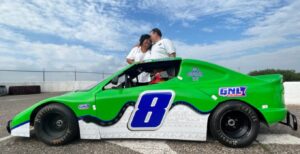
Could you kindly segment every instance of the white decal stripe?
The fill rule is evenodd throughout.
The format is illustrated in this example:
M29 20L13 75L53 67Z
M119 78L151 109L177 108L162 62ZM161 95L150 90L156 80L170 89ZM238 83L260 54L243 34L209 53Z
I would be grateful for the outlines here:
M78 121L79 125L80 133L80 138L83 139L101 139L99 128L100 127L93 123L87 123L82 120L80 120Z
M21 125L11 130L11 135L13 136L17 136L30 137L30 126L29 122L26 123Z

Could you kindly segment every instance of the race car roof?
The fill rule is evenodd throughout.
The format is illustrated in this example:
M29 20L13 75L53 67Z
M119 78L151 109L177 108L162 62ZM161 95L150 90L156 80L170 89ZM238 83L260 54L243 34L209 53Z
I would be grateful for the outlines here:
M173 57L169 58L165 58L157 59L153 59L145 60L144 63L153 62L169 61L178 60L182 60L182 58L180 57Z

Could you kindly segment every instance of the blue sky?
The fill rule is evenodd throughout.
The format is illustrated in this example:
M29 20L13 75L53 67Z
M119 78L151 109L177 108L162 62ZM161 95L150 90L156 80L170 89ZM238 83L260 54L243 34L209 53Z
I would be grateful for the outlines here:
M176 47L178 56L186 58L193 58L213 62L246 73L252 70L270 68L293 69L300 71L300 10L300 1L284 0L230 0L226 1L222 0L155 0L151 1L141 0L134 1L128 0L53 0L46 1L40 0L13 0L0 0L0 69L25 69L40 70L44 68L48 70L65 70L98 71L112 72L126 65L125 58L129 51L137 42L140 35L148 32L156 26L162 30L164 37L171 39Z

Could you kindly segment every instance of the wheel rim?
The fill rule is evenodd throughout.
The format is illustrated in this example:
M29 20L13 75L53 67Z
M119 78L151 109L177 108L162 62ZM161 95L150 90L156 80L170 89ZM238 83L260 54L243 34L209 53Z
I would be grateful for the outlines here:
M228 137L233 138L239 138L247 134L248 134L251 129L251 122L247 115L244 113L240 111L229 111L223 114L221 121L221 129Z
M58 138L62 136L66 133L67 129L67 122L64 116L59 113L50 113L52 114L47 114L43 119L43 127L42 127L44 132L48 135L53 138Z

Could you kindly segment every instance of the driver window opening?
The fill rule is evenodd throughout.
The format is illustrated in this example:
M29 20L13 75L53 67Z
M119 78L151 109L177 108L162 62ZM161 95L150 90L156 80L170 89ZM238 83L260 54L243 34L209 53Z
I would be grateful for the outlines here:
M122 74L112 79L104 88L105 89L115 89L126 88L142 86L162 83L174 78L178 75L178 73L180 65L180 60L168 61L155 62L143 63L135 65L122 73Z

